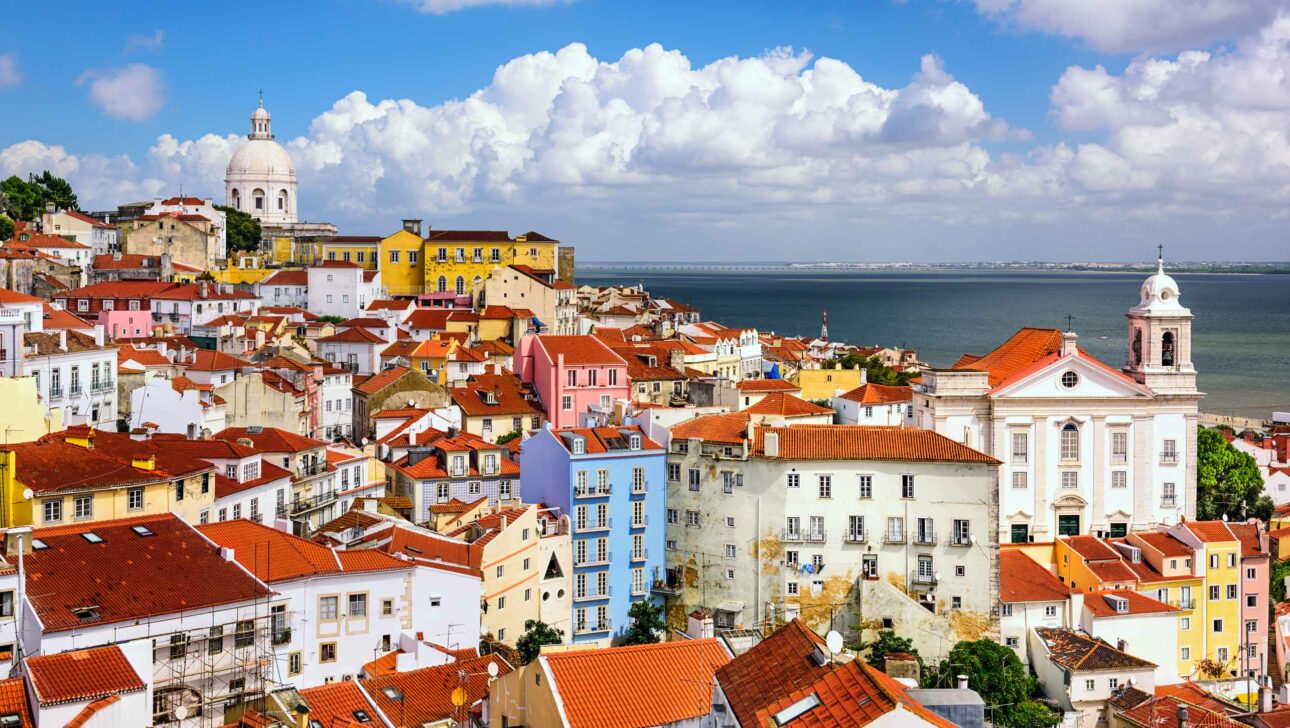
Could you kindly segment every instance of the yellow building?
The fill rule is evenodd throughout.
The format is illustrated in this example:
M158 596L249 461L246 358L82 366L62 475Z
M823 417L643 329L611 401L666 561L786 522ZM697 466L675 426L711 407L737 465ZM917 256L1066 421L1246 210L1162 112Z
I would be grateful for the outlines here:
M1205 599L1205 578L1196 572L1196 552L1192 547L1164 532L1132 532L1126 538L1126 543L1140 549L1141 560L1138 564L1127 563L1139 576L1137 591L1179 609L1178 622L1178 675L1187 676L1194 672L1196 663L1205 653L1206 640L1205 617L1207 611Z
M63 427L61 409L48 410L39 400L36 378L32 377L22 377L18 378L0 377L0 400L4 405L0 410L0 432L6 433L9 444L33 441L47 434L61 431Z
M83 426L62 433L50 435L34 442L12 445L0 450L0 487L3 509L0 525L45 527L67 523L100 521L138 515L171 512L193 524L208 516L214 501L214 467L207 462L153 448L150 443L133 441L126 435L93 433Z
M1211 659L1221 664L1229 671L1240 670L1240 649L1243 626L1241 600L1241 544L1222 521L1189 521L1173 526L1168 533L1197 552L1198 557L1194 572L1204 578L1204 590L1197 600L1201 608L1196 616L1204 639L1202 652L1190 655L1193 662L1203 659Z
M558 241L534 232L529 232L512 239L506 231L428 230L423 238L420 220L404 220L401 231L381 240L379 262L383 282L390 296L407 296L447 293L473 296L495 269L514 264L544 271L555 270Z
M377 270L379 266L379 257L383 240L377 236L335 236L319 242L320 255L323 260L338 260L355 263L368 270Z
M848 392L860 386L862 370L858 369L800 369L791 381L802 389L800 398L812 401L831 399L840 392Z

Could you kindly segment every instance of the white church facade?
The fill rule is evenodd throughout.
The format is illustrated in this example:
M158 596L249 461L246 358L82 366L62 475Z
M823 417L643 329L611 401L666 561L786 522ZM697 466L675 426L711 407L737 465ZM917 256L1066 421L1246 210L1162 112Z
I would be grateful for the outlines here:
M993 455L1001 461L998 492L1001 542L1048 541L1067 533L1115 536L1196 516L1196 436L1200 393L1196 388L1196 372L1191 360L1191 312L1180 305L1178 284L1164 272L1161 260L1157 272L1143 283L1138 304L1128 310L1128 357L1119 371L1097 360L1078 346L1076 333L1026 327L985 356L965 355L949 369L927 370L913 389L913 423Z

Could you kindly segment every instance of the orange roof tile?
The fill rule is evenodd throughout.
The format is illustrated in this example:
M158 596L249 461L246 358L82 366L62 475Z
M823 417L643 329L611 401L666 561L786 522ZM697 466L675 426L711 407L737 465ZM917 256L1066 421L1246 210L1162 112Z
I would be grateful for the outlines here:
M223 547L232 548L237 562L266 583L276 583L317 576L327 576L353 572L365 572L407 569L409 564L380 551L338 551L248 520L237 520L202 525L198 527L202 534Z
M996 465L1000 462L994 458L932 431L878 426L820 425L797 425L788 427L757 427L753 451L760 457L783 459L820 459L967 462ZM778 435L778 454L771 456L766 454L765 441L768 434Z
M1228 528L1228 524L1222 521L1186 521L1182 525L1202 542L1215 543L1238 541L1238 537Z
M736 386L739 391L745 393L768 392L802 392L800 387L785 380L779 379L747 379L737 382Z
M20 722L13 728L34 728L35 724L32 718L26 693L26 684L24 678L20 676L0 680L0 715L17 715Z
M26 661L37 700L43 705L50 705L96 699L109 695L143 690L145 685L118 646L113 646L78 650L55 654L30 657Z
M1157 667L1154 663L1139 658L1117 649L1104 641L1064 628L1037 627L1035 631L1048 649L1051 660L1060 667L1070 671L1113 669L1142 669Z
M362 382L356 385L355 389L362 393L370 395L377 393L386 387L394 383L412 370L405 366L397 366L385 369L371 376Z
M365 728L374 724L376 711L353 680L347 680L299 690L309 709L308 717L311 723L315 721L320 725L330 728ZM366 722L361 722L355 714L357 710L369 717Z
M262 427L255 431L247 427L231 427L214 434L212 438L236 442L242 439L250 440L257 451L272 453L296 452L325 447L325 442L273 427Z
M512 667L497 655L494 654L441 665L365 679L360 682L373 703L387 716L400 716L399 725L416 726L455 718L464 723L471 706L487 698L490 681L487 671L489 663L498 665L499 676L511 672ZM465 705L459 708L453 704L451 698L453 691L462 686L464 679L466 696ZM458 676L464 671L465 678Z
M841 398L859 403L868 405L907 402L911 401L912 395L910 386L895 386L869 383L840 395Z
M861 660L855 660L824 671L814 683L789 693L757 710L757 726L775 726L775 714L812 694L819 703L792 719L792 728L851 728L869 725L899 707L909 711L928 724L944 728L954 728L955 724L934 713L908 696L904 685Z
M1178 609L1136 591L1125 589L1087 593L1084 602L1085 607L1096 617L1109 617L1177 612ZM1107 601L1107 595L1122 598L1127 602L1129 612L1119 612Z
M780 392L774 392L766 395L757 402L741 411L751 414L760 414L793 417L832 415L834 410L807 401L788 393Z
M1007 603L1064 601L1069 598L1072 591L1047 569L1021 551L1014 549L1000 550L1000 600Z
M979 357L965 355L952 368L987 372L990 386L994 387L1048 355L1060 352L1062 344L1062 332L1057 329L1023 328L987 355Z
M701 416L678 424L671 428L672 440L698 439L706 442L732 444L743 444L750 416L742 412L736 413L718 414Z
M1177 697L1169 696L1149 700L1121 714L1120 720L1130 726L1140 726L1144 728L1179 728L1177 717L1178 707L1187 703ZM1232 720L1221 714L1196 705L1187 704L1189 728L1244 728L1245 724Z
M712 699L712 679L717 670L729 662L729 656L717 639L703 639L549 654L542 656L563 704L569 728L621 728L662 725L708 715Z
M589 335L567 336L539 335L537 339L538 345L553 363L563 354L565 365L587 365L591 364L610 365L625 365L625 361L597 337Z
M825 650L824 641L799 620L795 619L716 671L716 679L740 724L747 726L761 725L755 720L758 711L780 698L797 690L811 686L830 668L816 663L811 656L818 650Z
M641 448L639 452L658 451L663 447L645 435L639 426L622 426L620 427L568 428L550 431L555 435L558 442L567 447L567 443L559 435L563 433L571 433L581 436L585 441L585 453L590 454L596 454L625 449L625 437L624 432L639 434L641 438ZM618 447L619 440L624 442L624 447Z
M1077 535L1075 536L1064 536L1059 539L1067 544L1070 548L1082 557L1091 560L1120 560L1120 552L1102 540L1092 535Z
M1176 538L1165 532L1151 531L1134 532L1135 537L1158 552L1163 556L1177 558L1189 557L1193 555L1193 549Z

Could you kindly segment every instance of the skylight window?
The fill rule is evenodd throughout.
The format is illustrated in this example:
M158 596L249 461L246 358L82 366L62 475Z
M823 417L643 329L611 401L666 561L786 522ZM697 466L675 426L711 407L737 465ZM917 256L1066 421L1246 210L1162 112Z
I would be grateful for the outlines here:
M105 540L94 532L91 531L81 534L84 539L90 543L101 543Z
M774 721L777 726L783 726L803 715L814 708L821 705L821 701L815 693L812 693L793 703L774 715Z
M402 700L404 695L396 688L392 686L381 688L382 693L388 698L392 700Z
M156 535L151 530L144 526L140 525L131 526L131 530L137 535L141 537L149 537Z
M47 544L39 539L32 539L32 550L42 550L47 548Z

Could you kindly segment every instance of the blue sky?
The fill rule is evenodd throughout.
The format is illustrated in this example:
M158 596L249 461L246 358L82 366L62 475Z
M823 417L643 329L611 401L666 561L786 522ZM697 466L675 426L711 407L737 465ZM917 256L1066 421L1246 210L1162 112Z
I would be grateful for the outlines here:
M810 235L817 241L807 259L1129 259L1163 239L1188 258L1290 258L1280 234L1290 90L1261 74L1286 63L1290 22L1276 16L1278 0L1248 0L1239 11L1213 12L1220 0L1122 0L1090 17L1089 8L1112 0L931 0L795 3L492 3L487 0L349 1L311 3L224 3L217 14L169 3L49 4L33 9L23 24L56 32L8 34L0 43L0 107L21 112L0 114L0 174L54 168L75 181L87 205L103 207L175 188L222 198L222 165L263 88L279 142L288 143L297 162L303 215L358 234L393 231L400 216L421 216L437 226L535 228L577 245L586 259L784 259L784 236ZM511 62L516 83L549 92L497 96L496 72ZM821 58L842 62L839 87L820 90ZM624 72L625 54L652 44L662 48ZM453 103L483 93L483 109ZM575 43L584 45L554 60L548 55ZM382 109L386 99L408 101L401 109Z

